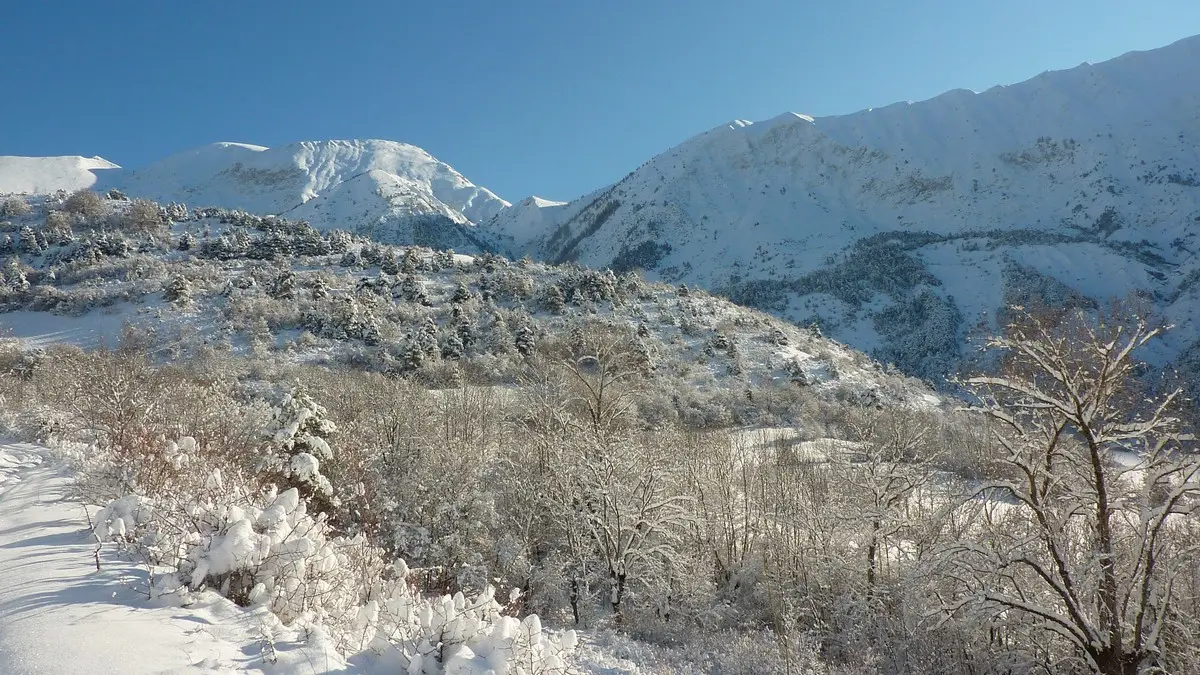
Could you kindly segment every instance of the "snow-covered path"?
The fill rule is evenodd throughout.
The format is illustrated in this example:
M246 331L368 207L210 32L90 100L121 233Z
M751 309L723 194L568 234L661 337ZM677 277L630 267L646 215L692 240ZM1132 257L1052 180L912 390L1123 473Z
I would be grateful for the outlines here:
M44 450L35 446L0 444L0 672L4 675L49 674L91 675L157 673L225 673L254 669L261 664L256 643L248 645L251 616L230 607L221 618L214 614L220 606L197 608L152 607L130 587L145 586L132 565L106 561L97 572L93 556L94 547L80 503L63 499L70 480L63 471L46 465Z

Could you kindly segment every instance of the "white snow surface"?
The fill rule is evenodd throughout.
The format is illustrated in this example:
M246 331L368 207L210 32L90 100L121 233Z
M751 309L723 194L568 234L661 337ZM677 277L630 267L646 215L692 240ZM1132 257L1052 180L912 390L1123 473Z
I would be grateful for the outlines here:
M92 187L97 181L99 175L121 167L100 157L63 156L43 157L0 156L0 194L48 194L60 190L72 191Z
M282 628L264 611L246 611L210 592L188 608L152 605L138 588L147 585L144 570L112 554L111 545L101 556L101 570L95 569L95 539L89 529L82 505L67 498L71 477L62 469L50 465L47 449L24 444L1 444L0 449L0 593L0 673L7 675L63 675L218 674L238 672L308 673L342 669L345 665L332 651L317 643L298 645L277 644L280 653L276 664L263 663L260 643L264 632Z

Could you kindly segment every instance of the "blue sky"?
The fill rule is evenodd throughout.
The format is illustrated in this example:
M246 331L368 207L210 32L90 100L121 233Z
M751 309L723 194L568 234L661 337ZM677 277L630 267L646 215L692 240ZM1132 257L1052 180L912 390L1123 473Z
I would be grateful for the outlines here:
M950 88L982 89L1138 49L1151 49L1200 32L1200 3L1195 0L914 0L847 0L819 3L754 0L539 0L422 2L169 0L94 2L9 2L4 12L0 42L5 96L0 97L0 154L103 156L126 167L137 167L174 152L217 141L239 141L271 146L322 138L384 138L416 144L513 202L529 194L567 200L618 179L653 155L697 133L735 118L764 119L789 110L822 116L930 97Z

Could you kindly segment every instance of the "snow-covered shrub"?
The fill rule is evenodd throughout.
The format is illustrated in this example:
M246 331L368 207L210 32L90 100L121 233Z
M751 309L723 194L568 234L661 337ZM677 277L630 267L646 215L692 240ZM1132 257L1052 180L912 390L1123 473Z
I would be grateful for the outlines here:
M210 588L242 605L265 606L285 622L328 628L342 650L353 653L365 648L394 651L410 673L564 673L576 639L571 631L556 638L543 633L536 615L521 620L505 615L490 586L471 599L462 594L426 598L407 582L408 570L402 559L388 566L380 550L368 544L363 536L336 537L324 514L311 514L298 489L259 491L240 474L229 474L197 464L199 449L193 438L171 443L163 456L177 467L193 467L190 477L151 496L129 493L110 501L93 516L94 530L101 542L114 542L142 556L155 573L151 593L176 595L183 601L194 592Z
M94 219L104 214L106 208L102 197L96 192L86 189L81 189L71 194L62 204L62 210L79 216L86 219Z
M27 201L18 197L9 197L0 206L0 218L12 218L24 216L31 212L31 208Z
M135 233L153 234L163 229L166 224L166 220L158 204L147 200L135 199L121 212L114 214L114 225L123 230Z

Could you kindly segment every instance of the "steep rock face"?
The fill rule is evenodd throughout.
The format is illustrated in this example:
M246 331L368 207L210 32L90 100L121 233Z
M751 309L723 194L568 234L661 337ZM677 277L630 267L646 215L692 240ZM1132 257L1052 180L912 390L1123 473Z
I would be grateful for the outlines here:
M800 323L818 322L834 336L917 374L934 377L956 368L965 352L964 337L980 321L992 325L1005 303L1041 300L1089 305L1134 293L1149 299L1160 314L1179 327L1154 356L1161 361L1172 359L1194 338L1200 317L1200 263L1194 254L1200 242L1200 72L1200 38L1191 38L1158 50L1128 54L1108 62L1044 74L1023 83L981 92L953 91L922 103L894 105L839 117L815 118L789 113L761 123L737 121L703 133L654 158L616 184L568 204L506 209L483 228L512 234L511 253L617 269L642 268L652 277L706 287Z

